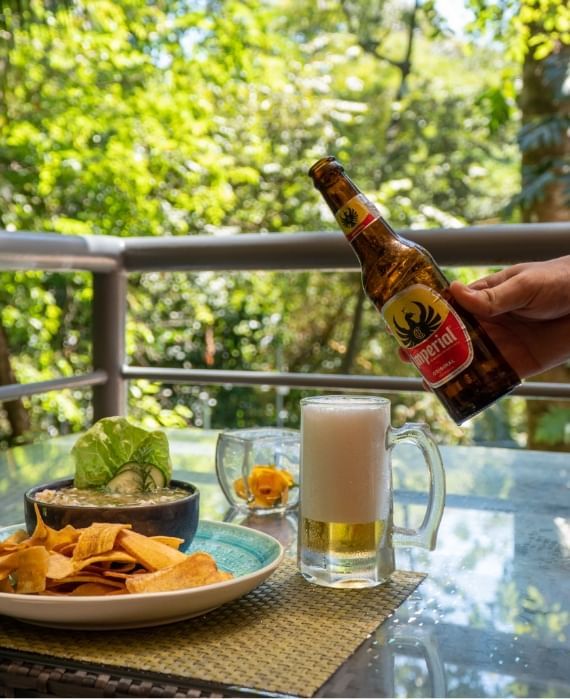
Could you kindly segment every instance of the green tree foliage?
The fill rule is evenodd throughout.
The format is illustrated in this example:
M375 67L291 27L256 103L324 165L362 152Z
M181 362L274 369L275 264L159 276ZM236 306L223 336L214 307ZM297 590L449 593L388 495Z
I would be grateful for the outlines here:
M518 187L517 112L512 85L502 78L513 73L514 62L498 48L471 49L452 37L431 2L418 3L414 12L399 2L356 0L204 0L200 2L121 0L96 0L60 7L31 2L35 22L7 22L11 43L0 111L0 227L10 230L41 230L73 235L166 236L337 229L305 174L312 162L326 153L336 154L397 227L439 227L499 218ZM348 346L358 345L351 372L416 375L397 360L392 341L382 332L378 313L365 302L358 337L353 334L359 287L358 274L147 274L130 280L127 348L130 363L142 365L333 372L346 371ZM84 274L3 273L0 279L0 314L9 336L17 377L25 382L88 369L90 280ZM223 426L297 421L298 392L159 385L138 381L131 386L130 410L140 422L173 426L189 424ZM29 402L38 434L81 429L89 419L88 395L61 393L34 398ZM467 439L470 433L456 429L431 395L397 396L397 420L426 418L449 440Z

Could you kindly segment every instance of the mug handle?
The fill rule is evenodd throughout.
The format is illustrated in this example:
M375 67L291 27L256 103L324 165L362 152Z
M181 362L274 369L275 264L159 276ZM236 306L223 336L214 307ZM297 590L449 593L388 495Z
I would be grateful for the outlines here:
M445 498L445 473L440 453L436 443L427 425L420 423L406 423L400 428L389 427L387 435L387 447L390 451L397 443L408 442L417 446L421 451L428 469L430 482L428 504L422 523L418 529L409 529L393 526L392 541L392 546L414 546L431 550L435 549L438 529L443 513Z

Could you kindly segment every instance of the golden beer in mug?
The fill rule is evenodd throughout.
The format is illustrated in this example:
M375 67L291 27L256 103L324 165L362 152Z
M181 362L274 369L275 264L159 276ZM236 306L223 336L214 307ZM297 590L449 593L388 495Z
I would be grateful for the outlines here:
M318 552L339 556L365 556L371 551L375 551L382 541L382 537L386 529L386 522L382 520L360 523L320 522L303 517L301 524L302 545Z

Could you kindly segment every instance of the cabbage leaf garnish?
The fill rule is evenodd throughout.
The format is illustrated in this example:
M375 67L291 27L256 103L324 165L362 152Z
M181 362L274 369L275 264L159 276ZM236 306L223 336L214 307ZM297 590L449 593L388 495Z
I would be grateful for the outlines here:
M70 451L75 464L75 486L79 488L106 487L120 472L124 473L126 468L132 475L141 491L167 486L172 475L172 468L167 437L164 432L157 430L150 432L132 424L124 417L107 417L98 421L78 439ZM149 473L155 474L153 478L149 478Z

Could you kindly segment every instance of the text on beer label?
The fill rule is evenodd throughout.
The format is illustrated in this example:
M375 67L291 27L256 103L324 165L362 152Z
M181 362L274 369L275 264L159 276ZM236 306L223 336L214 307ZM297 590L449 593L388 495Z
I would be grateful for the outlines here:
M382 308L382 314L387 324L400 345L405 349L412 361L432 388L437 388L455 377L469 365L473 358L473 348L471 339L461 319L450 305L432 289L422 284L416 284L408 287L391 298Z
M361 232L380 217L379 212L366 200L364 196L359 194L351 199L336 212L335 217L350 243Z

